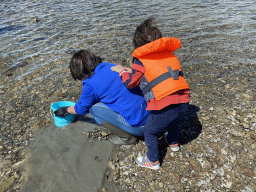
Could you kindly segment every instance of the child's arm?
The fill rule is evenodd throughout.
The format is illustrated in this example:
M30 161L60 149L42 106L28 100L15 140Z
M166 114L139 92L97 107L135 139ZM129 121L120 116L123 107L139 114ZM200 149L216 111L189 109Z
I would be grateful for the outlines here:
M121 79L123 83L127 88L131 89L137 86L140 82L144 74L145 73L143 73L132 68L132 72L130 73L127 72L119 73Z
M132 69L128 68L125 68L119 65L112 67L111 70L119 73L119 75L123 83L126 87L130 89L136 87L140 82L144 74L145 70L144 66L142 64L139 60L135 59L133 65Z

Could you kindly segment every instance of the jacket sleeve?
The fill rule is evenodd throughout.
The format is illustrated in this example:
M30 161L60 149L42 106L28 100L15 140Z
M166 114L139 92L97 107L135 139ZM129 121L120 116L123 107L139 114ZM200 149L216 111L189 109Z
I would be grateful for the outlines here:
M79 99L74 108L76 113L79 115L84 115L88 113L91 106L95 104L97 101L94 91L89 85L85 84L84 84L82 88L82 93Z
M131 89L135 87L140 83L143 76L145 72L145 69L143 65L139 60L135 58L133 64L132 69L132 73L124 72L123 71L119 73L121 79L123 83L127 88Z

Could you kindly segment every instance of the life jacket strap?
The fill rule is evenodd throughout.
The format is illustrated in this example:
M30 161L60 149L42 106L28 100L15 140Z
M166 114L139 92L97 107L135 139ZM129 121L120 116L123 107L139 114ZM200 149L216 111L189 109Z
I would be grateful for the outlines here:
M174 72L171 67L167 67L167 68L169 72L167 72L159 76L155 79L146 85L142 90L143 95L144 95L154 87L167 79L172 77L174 80L178 80L180 75L181 76L183 77L183 72L178 70L177 68Z

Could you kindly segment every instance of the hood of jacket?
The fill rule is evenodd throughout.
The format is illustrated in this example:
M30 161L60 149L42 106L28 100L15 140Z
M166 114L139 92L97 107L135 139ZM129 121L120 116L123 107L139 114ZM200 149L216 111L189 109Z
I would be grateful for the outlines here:
M165 37L163 38L161 38L146 44L134 50L133 54L133 58L134 57L138 58L148 54L153 53L165 51L173 52L177 50L177 49L181 47L181 42L178 38L172 37L173 38Z

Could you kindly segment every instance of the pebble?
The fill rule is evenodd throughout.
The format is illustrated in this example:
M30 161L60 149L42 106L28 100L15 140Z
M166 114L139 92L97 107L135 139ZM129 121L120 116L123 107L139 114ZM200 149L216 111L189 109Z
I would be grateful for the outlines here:
M205 168L209 170L210 170L212 166L210 162L206 160L203 160L203 168Z
M242 126L247 129L250 128L250 124L249 126L248 124L244 122L243 121Z
M233 183L228 181L226 184L226 188L229 188L227 189L231 188L232 184Z
M15 181L15 176L14 175L8 178L3 182L0 184L0 191L5 191L11 187L11 185L12 187Z
M165 187L164 186L164 185L161 181L159 184L160 189L161 188Z
M232 162L230 163L234 163L236 159L236 155L232 156L230 161Z
M244 189L245 192L253 192L249 186L246 186Z
M217 173L216 174L216 175L219 174L219 176L224 176L225 172L223 168L223 167L213 172Z
M114 164L110 161L109 160L108 165L112 170L115 170L115 168Z
M248 158L252 160L254 159L254 155L250 153L249 155L248 153Z

